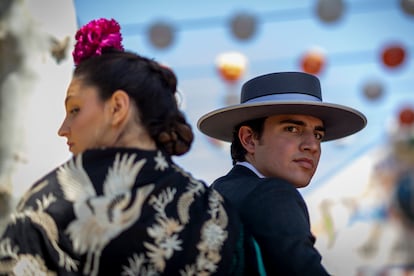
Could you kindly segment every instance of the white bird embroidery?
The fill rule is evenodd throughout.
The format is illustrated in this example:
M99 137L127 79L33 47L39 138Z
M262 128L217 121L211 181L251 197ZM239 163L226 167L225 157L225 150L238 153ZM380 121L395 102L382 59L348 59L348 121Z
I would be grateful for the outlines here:
M143 203L154 188L154 184L149 184L138 188L133 202L131 204L131 189L135 182L136 178L146 161L144 158L134 163L136 154L129 155L125 154L121 157L117 153L113 166L109 170L103 185L103 195L97 195L93 185L88 175L82 165L82 154L80 154L60 168L57 173L57 177L63 191L65 198L69 201L73 202L76 219L70 223L66 231L69 235L72 241L74 249L81 254L87 253L87 258L84 270L84 274L91 275L98 275L99 262L102 251L109 242L123 231L131 226L140 216Z

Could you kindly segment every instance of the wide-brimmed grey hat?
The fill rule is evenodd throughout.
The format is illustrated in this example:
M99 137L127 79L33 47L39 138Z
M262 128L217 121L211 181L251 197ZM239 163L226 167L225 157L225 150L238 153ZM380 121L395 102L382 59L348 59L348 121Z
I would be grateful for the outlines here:
M322 102L321 88L319 80L316 76L301 72L280 72L259 76L248 81L242 86L240 104L229 106L207 113L200 118L197 125L200 131L209 136L224 141L231 142L233 129L238 125L249 120L280 114L300 114L313 116L322 120L326 131L323 141L328 141L345 137L355 133L366 127L367 119L361 112L349 107L337 104Z

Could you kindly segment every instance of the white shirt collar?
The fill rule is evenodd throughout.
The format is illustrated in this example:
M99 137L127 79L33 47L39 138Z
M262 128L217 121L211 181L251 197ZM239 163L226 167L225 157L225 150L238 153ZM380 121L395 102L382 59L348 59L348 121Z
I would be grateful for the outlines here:
M259 172L253 165L246 161L242 161L244 162L236 162L236 165L240 165L244 166L248 168L255 173L258 177L263 178L267 178Z

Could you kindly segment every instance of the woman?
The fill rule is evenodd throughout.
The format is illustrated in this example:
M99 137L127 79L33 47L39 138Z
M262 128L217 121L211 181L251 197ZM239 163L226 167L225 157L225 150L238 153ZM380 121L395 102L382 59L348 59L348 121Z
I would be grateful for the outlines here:
M0 273L24 275L192 275L229 274L238 235L238 221L220 195L209 188L201 181L195 179L172 161L171 155L181 155L189 151L193 138L193 133L183 114L179 111L175 98L177 79L172 71L154 61L123 49L119 25L115 20L100 19L92 21L80 29L76 35L77 44L73 53L76 67L65 100L66 116L57 134L65 137L73 158L34 184L21 200L0 242Z

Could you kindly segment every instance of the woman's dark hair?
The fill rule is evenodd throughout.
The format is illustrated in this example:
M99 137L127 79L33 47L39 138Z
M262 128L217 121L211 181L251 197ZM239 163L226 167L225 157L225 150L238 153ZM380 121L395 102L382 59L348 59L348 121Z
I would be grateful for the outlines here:
M174 73L168 68L148 58L126 51L108 50L100 56L91 57L78 64L73 73L74 77L81 78L85 84L97 87L99 91L101 99L105 100L109 99L116 90L123 90L132 98L139 111L140 120L152 138L160 148L164 149L169 155L181 155L189 151L193 140L193 133L191 127L187 122L183 113L179 110L175 96L177 83L177 79Z
M241 126L246 126L250 127L256 136L257 139L260 139L263 133L265 119L267 118L263 117L261 118L254 119L252 120L246 121L236 126L233 130L233 136L232 140L231 149L232 164L235 166L236 162L241 162L246 161L245 156L247 152L245 148L242 145L238 136L238 133Z

